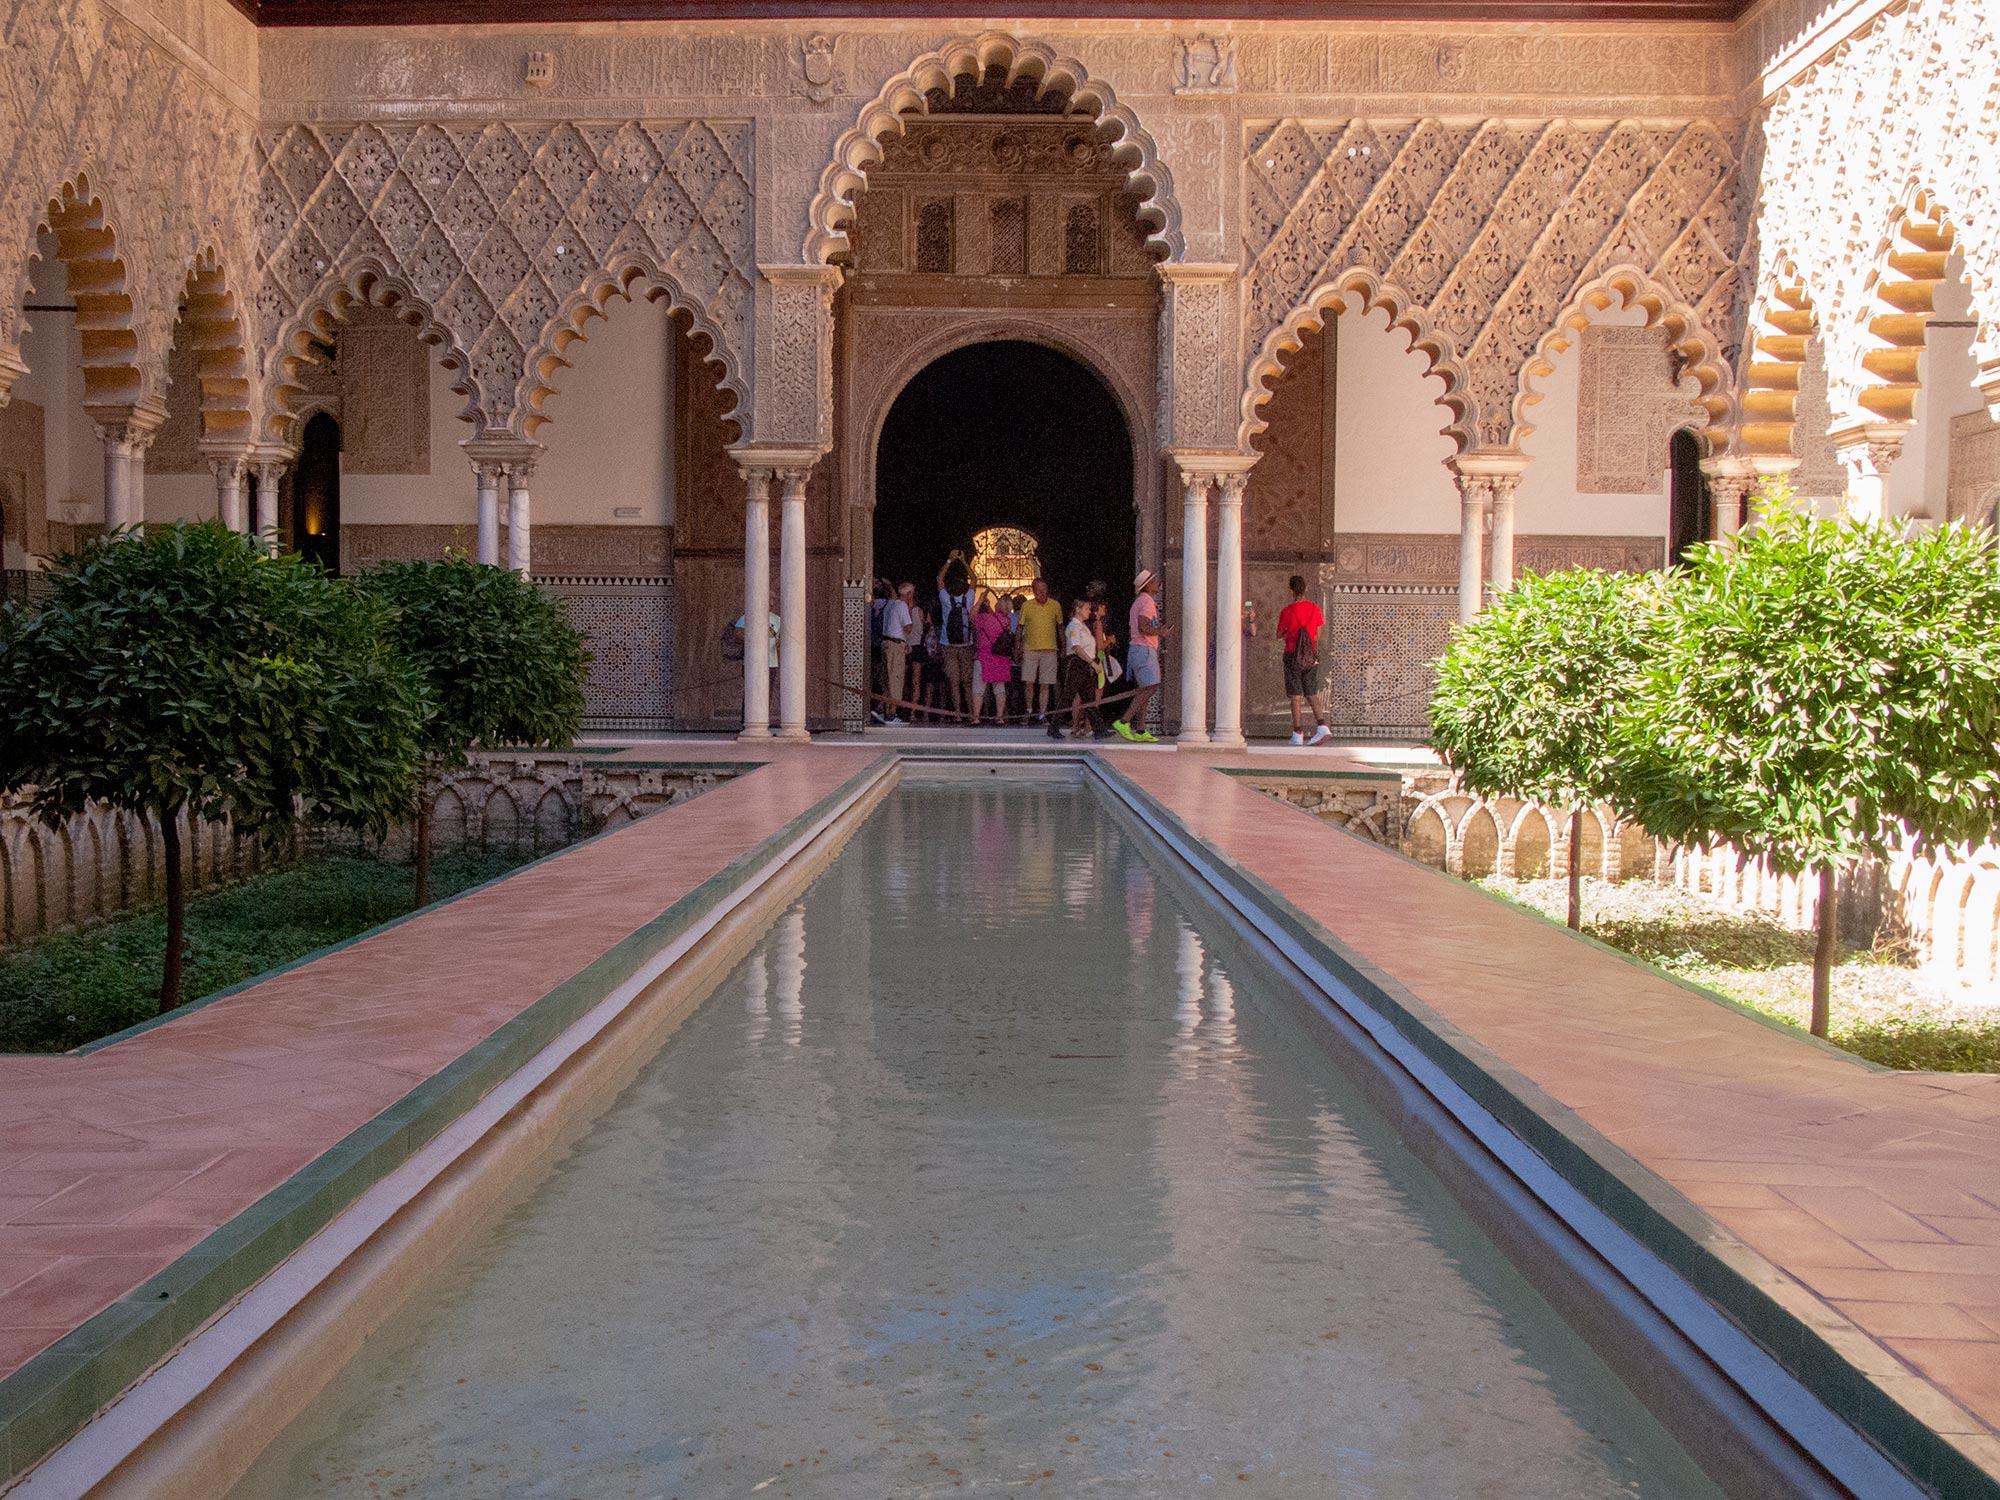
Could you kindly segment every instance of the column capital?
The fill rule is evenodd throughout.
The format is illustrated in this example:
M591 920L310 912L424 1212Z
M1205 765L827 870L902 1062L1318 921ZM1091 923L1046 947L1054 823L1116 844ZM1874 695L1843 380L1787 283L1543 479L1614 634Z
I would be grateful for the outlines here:
M261 482L275 484L284 471L292 465L296 458L296 450L280 445L259 444L250 448L248 455L248 461Z
M86 412L104 442L133 451L143 450L153 439L166 417L165 404L155 397L146 397L141 402L103 405L86 405Z
M1244 278L1244 270L1237 262L1157 262L1154 267L1155 273L1162 282L1168 285L1204 282L1228 282Z
M1509 480L1516 485L1530 463L1528 455L1515 450L1471 450L1446 461L1446 466L1458 479Z
M197 451L218 480L233 480L247 473L252 463L254 448L249 443L203 440L197 443Z
M1829 432L1829 437L1841 462L1862 478L1884 477L1901 455L1906 438L1914 426L1913 422L1864 420L1836 427Z
M1241 507L1248 477L1246 471L1234 471L1220 475L1218 501L1222 507Z

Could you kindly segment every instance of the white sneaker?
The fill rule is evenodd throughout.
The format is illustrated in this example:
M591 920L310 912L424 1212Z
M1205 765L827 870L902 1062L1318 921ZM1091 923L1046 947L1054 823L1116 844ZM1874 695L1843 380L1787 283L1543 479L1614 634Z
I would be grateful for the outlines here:
M1295 731L1290 735L1289 744L1293 746L1301 746L1305 744L1305 740L1303 735L1300 731Z
M1328 726L1321 723L1307 743L1314 746L1321 744L1333 737Z

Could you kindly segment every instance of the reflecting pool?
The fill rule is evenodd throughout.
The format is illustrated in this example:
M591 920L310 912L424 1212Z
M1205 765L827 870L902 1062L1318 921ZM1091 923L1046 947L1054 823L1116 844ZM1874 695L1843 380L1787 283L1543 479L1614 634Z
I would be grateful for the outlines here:
M1166 878L1084 785L903 785L550 1174L416 1295L257 1464L236 1500L409 1496L416 1500L709 1500L726 1495L856 1500L967 1494L1350 1497L1422 1500L1708 1497L1715 1492L1650 1417L1502 1259L1322 1051L1305 1008L1223 961Z

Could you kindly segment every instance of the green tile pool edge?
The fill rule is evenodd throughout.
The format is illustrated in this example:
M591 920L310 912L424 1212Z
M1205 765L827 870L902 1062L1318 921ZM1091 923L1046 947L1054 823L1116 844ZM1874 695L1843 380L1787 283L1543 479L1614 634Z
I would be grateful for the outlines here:
M0 1058L46 1058L83 1056L176 1021L224 999L387 932L414 919L435 912L600 840L682 802L661 806L628 823L587 836L544 854L448 897L440 898L417 910L409 912L177 1006L172 1012L157 1015L61 1053L0 1051ZM725 781L760 768L766 762L672 762L631 762L635 768L683 771L691 774L726 772Z
M1717 1253L1707 1241L1724 1231L1686 1197L1434 1011L1391 975L1356 953L1271 887L1223 854L1105 758L1097 757L1096 767L1128 797L1209 857L1249 904L1260 909L1471 1097L1540 1155L1564 1180L1634 1237L1767 1350L1805 1388L1919 1480L1956 1500L2000 1500L2000 1477L1982 1466L1834 1347L1827 1328L1812 1327L1759 1284L1796 1285L1761 1256L1730 1238L1745 1266L1765 1271L1759 1279ZM1829 1307L1842 1332L1873 1349L1882 1349ZM1911 1374L1913 1395L1935 1389ZM1504 901L1501 908L1530 916Z
M511 1075L720 901L764 869L803 831L884 773L897 757L885 753L544 996L216 1230L153 1277L93 1316L0 1382L0 1487L10 1483L76 1431L222 1307L264 1276L349 1204Z

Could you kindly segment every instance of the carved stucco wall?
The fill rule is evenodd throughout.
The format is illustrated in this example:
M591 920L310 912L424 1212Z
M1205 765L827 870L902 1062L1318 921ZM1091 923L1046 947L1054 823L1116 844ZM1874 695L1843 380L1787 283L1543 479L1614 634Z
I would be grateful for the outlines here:
M1814 30L1829 6L1807 0L1773 0L1756 11L1738 37L1750 104L1760 110L1747 148L1760 179L1749 276L1764 295L1791 262L1811 295L1825 352L1830 410L1836 423L1860 414L1858 397L1869 380L1861 359L1880 343L1869 335L1866 322L1879 310L1873 293L1897 218L1918 192L1929 194L1954 229L1982 325L1973 349L1986 375L2000 378L2000 324L1994 321L1993 297L2000 284L2000 127L2000 7L1991 0L1927 0L1894 9L1872 2L1850 9L1844 24L1861 28L1844 38Z
M296 386L296 364L305 338L351 297L400 299L458 372L469 418L486 430L529 432L545 385L543 362L557 357L582 316L634 278L662 287L713 345L724 383L747 409L753 290L752 129L746 122L631 120L599 124L587 122L320 126L297 125L259 135L257 342L275 411Z
M242 299L252 285L250 141L256 104L256 38L253 26L223 0L20 0L0 10L0 328L0 376L18 347L29 257L51 201L87 182L87 197L101 202L130 308L113 314L121 329L98 359L127 369L128 399L164 398L165 362L178 307L190 273L205 256L220 265L231 290Z
M1275 358L1319 305L1350 284L1390 309L1447 378L1448 427L1464 448L1512 446L1522 428L1516 410L1527 370L1579 300L1610 277L1605 293L1628 302L1654 300L1700 390L1722 401L1742 317L1737 260L1743 240L1736 132L1713 121L1587 124L1566 120L1390 123L1290 118L1246 126L1244 252L1250 263L1244 342L1252 357L1246 419L1275 367Z
M1700 428L1706 416L1675 386L1663 329L1593 325L1582 332L1575 487L1579 494L1631 494L1657 490L1664 474L1672 435L1683 427Z

